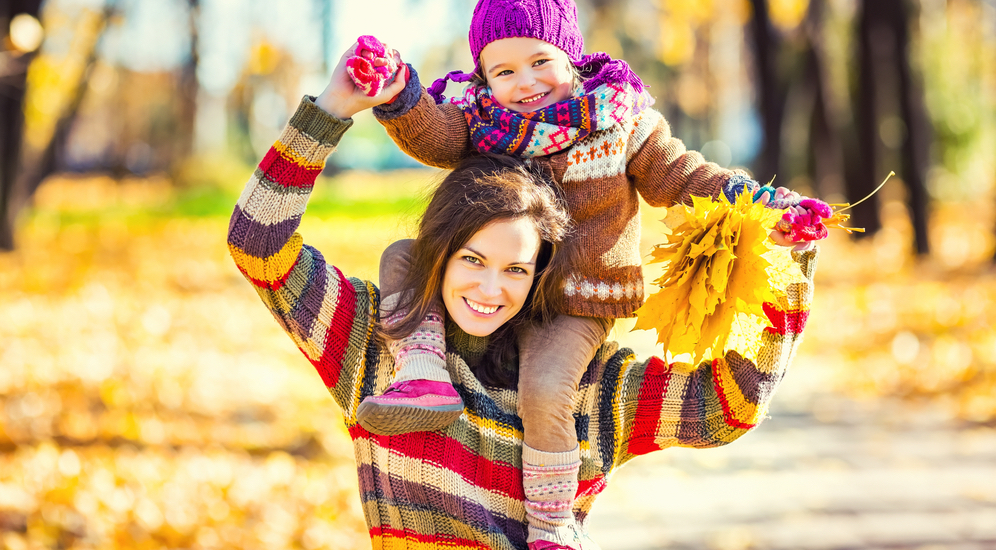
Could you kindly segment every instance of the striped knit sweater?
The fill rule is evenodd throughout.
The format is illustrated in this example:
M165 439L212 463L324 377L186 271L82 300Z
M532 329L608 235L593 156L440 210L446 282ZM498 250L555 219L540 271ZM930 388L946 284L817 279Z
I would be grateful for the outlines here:
M531 160L549 165L555 179L562 187L570 214L575 224L580 258L565 289L568 313L577 316L619 318L631 316L643 303L644 285L639 247L640 241L639 196L655 207L668 207L681 202L690 203L690 196L717 196L729 178L735 175L747 176L745 172L724 169L713 163L707 163L698 152L688 151L680 140L672 136L669 124L660 113L652 109L646 109L624 122L593 133L562 152ZM460 108L450 103L437 104L421 86L416 72L410 68L407 86L393 103L374 107L374 113L400 148L418 161L436 167L453 169L462 158L473 152L466 118ZM598 100L612 103L613 97Z
M379 305L378 289L370 282L347 277L304 242L297 230L316 176L350 123L330 117L306 98L252 176L234 211L227 241L236 264L281 325L317 371L342 413L354 446L362 503L374 548L428 550L438 544L448 548L525 550L526 528L521 475L522 424L516 413L516 391L482 386L468 366L480 358L486 342L449 326L447 369L466 405L463 415L445 431L385 437L368 433L356 421L355 413L362 398L383 391L393 378L393 362L388 352L371 336ZM732 350L724 358L692 368L654 358L639 362L630 351L609 342L602 346L583 377L574 410L582 460L579 489L574 510L584 539L585 519L614 470L636 456L673 446L714 447L734 441L762 421L774 390L782 378L800 341L812 293L811 282L791 286L784 302L765 307L773 326L760 336L764 343L755 364ZM794 255L810 282L815 268L815 251Z

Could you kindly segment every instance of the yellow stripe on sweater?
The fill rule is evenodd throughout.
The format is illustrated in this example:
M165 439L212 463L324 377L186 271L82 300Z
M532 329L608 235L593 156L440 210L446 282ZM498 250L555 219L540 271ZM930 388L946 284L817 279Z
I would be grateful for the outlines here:
M625 391L624 386L627 381L627 375L636 358L634 354L629 354L624 360L620 368L620 374L617 379L613 394L612 410L613 412L613 425L618 433L630 434L633 425L626 425L626 408L630 397L624 395ZM620 465L622 456L626 451L626 445L616 445L614 461ZM639 389L639 385L636 389L638 397ZM636 399L632 399L635 404Z
M491 419L478 416L472 413L471 409L465 409L466 416L470 421L481 429L486 429L494 433L500 438L510 441L521 440L523 436L522 431L515 429Z
M278 140L274 142L273 148L278 152L286 159L304 168L321 169L324 167L324 162L327 155L326 148L317 148L318 143L295 130L296 136L281 135ZM325 156L317 156L325 152Z
M237 266L252 280L265 283L273 283L283 279L294 265L303 246L303 239L299 233L294 233L284 246L276 253L266 258L260 258L246 253L234 244L229 244L230 252Z
M372 547L375 550L438 550L441 546L433 542L422 542L409 538L400 538L390 535L384 536L376 535L371 537ZM480 550L480 545L469 546L447 543L444 548L454 550Z
M309 159L311 163L322 162L337 148L334 145L322 143L292 125L287 125L281 134L278 139L279 143L283 144L292 155Z
M721 358L716 360L720 364L713 370L729 409L729 413L735 421L745 424L755 425L763 419L767 412L766 407L757 405L749 402L739 388L725 359ZM732 437L721 439L726 442L732 442L740 434L732 433Z

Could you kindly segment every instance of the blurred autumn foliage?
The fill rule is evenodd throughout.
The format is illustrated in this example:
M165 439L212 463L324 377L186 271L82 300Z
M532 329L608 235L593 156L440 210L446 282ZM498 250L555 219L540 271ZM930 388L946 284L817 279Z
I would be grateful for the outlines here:
M24 246L0 259L0 431L0 546L13 549L45 547L78 548L364 548L370 545L362 519L351 446L338 413L312 369L268 315L229 258L224 240L228 212L190 209L188 201L163 179L116 182L106 178L66 178L49 182L39 193L36 207L24 228ZM322 186L303 231L347 272L374 278L378 251L407 230L400 213L412 213L421 204L410 185L428 182L427 175L398 176L410 184L390 184L395 201L370 202L386 189L371 175L353 174ZM225 209L230 209L239 191L231 186L218 192ZM362 184L364 196L349 192ZM251 170L245 166L235 185Z
M383 10L420 32L413 34L354 20L362 3L334 0L285 0L283 9L232 9L219 0L17 2L0 3L0 214L0 246L16 249L0 254L0 547L16 550L43 548L368 548L348 435L318 378L269 316L228 258L224 238L229 213L253 166L303 94L321 90L328 65L355 36L369 31L394 42L427 80L468 64L465 36L472 0L390 0ZM603 50L629 61L645 79L677 136L721 165L751 165L759 177L837 202L854 199L860 166L878 181L892 168L901 175L868 204L870 237L854 242L835 234L823 245L816 301L802 351L828 390L861 399L900 398L931 403L962 423L996 424L996 237L996 7L991 0L913 0L890 6L904 8L909 48L898 52L894 28L859 27L872 0L706 0L578 0L589 51ZM365 172L411 165L370 117L359 116L346 139L313 198L302 232L346 273L375 279L378 251L408 232L433 173L419 171ZM903 114L894 62L906 53L927 136L909 167L910 126ZM863 35L874 58L875 108L869 116L857 102L868 91L856 61ZM658 222L664 211L644 210L644 251L664 241ZM652 349L622 322L618 338L644 351ZM8 7L39 18L13 21ZM916 255L920 243L930 242L930 255Z
M0 539L7 548L368 548L358 497L352 449L338 413L316 374L270 317L229 259L223 236L239 182L219 189L214 200L200 193L193 199L162 180L139 179L121 182L103 178L57 178L43 187L24 229L24 246L0 259L0 429ZM980 246L951 249L934 264L917 261L906 246L911 228L900 202L886 203L883 231L855 244L836 235L823 245L816 301L801 353L830 390L859 398L896 397L932 401L952 417L983 424L996 421L996 276L987 268L988 228L952 209L938 211L934 236L943 243L948 231ZM411 171L386 175L350 172L320 183L301 232L348 274L375 278L378 250L408 232L421 204L419 192L437 175ZM665 211L646 207L644 249L663 238L656 225ZM617 334L624 344L649 333L626 333L623 327ZM392 202L377 202L391 190Z

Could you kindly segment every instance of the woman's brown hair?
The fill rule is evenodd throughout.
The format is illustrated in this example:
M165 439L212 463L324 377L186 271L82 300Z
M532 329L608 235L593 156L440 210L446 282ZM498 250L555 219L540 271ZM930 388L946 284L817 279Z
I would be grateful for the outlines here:
M439 304L445 268L449 259L481 229L494 221L527 218L532 222L541 239L533 285L520 311L491 335L483 360L472 370L484 384L510 387L516 380L517 334L526 324L547 322L563 311L563 287L574 252L567 244L570 222L557 186L548 175L518 159L506 156L473 154L445 177L433 194L422 218L411 251L411 266L401 287L404 297L397 310L405 312L398 322L379 329L385 337L397 339L411 334L434 305Z

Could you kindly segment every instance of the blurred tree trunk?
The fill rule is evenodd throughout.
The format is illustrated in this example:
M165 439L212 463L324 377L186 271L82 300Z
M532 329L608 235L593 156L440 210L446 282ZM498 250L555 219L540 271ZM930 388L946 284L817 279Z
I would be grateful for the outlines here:
M6 50L4 45L9 44L8 36L10 20L17 14L28 14L40 20L41 0L24 0L0 2L0 250L12 250L14 246L14 223L17 212L14 206L16 202L16 183L19 173L24 116L23 110L28 68L35 53L21 53Z
M810 135L809 152L812 163L812 172L816 189L819 196L824 197L844 191L831 183L841 181L844 168L844 158L837 126L833 120L832 95L828 87L828 76L826 70L826 54L823 31L826 0L811 0L803 27L806 44L804 55L804 85L811 98L812 110L810 121Z
M767 0L750 0L754 12L751 24L751 44L754 55L756 75L759 89L759 104L763 130L763 141L760 154L755 165L755 172L766 181L781 172L782 126L787 95L786 87L777 70L778 58L781 47L781 40L771 23Z
M20 210L28 203L43 180L56 171L58 153L64 146L87 91L89 76L96 61L98 43L114 10L115 1L110 1L99 16L90 43L85 46L87 53L80 76L69 96L69 100L56 122L52 135L45 147L31 155L20 152L23 128L23 105L27 64L21 77L16 111L3 114L17 117L9 119L17 122L16 138L4 145L4 169L0 171L4 177L0 194L3 198L2 211L3 219L0 225L0 249L11 250L14 246L13 223ZM32 4L36 7L33 15L37 16L41 0L37 0ZM10 147L18 147L13 157L8 157ZM5 133L16 135L4 122ZM8 171L12 174L9 180L5 177ZM13 158L12 164L8 166L8 158ZM13 165L21 167L18 171ZM26 1L21 4L31 4Z
M184 160L192 153L197 112L197 102L199 91L199 85L197 77L197 70L199 59L199 37L198 24L200 9L200 0L186 0L188 5L188 22L190 38L190 46L187 59L180 72L178 91L179 110L178 133L173 143L173 157L170 163L170 171L175 173Z
M901 177L906 184L913 225L916 252L921 255L929 253L928 233L928 198L926 188L926 170L928 162L929 131L922 90L914 80L909 53L909 26L912 13L904 0L864 0L861 6L858 29L858 49L859 75L857 85L857 153L858 165L854 173L856 177L846 180L848 200L856 201L871 192L883 178L886 170L879 166L882 144L879 135L883 101L895 101L898 105L898 115L907 130L900 149ZM877 200L871 200L853 209L853 225L866 228L870 234L881 227ZM888 84L893 83L895 89L889 89Z

